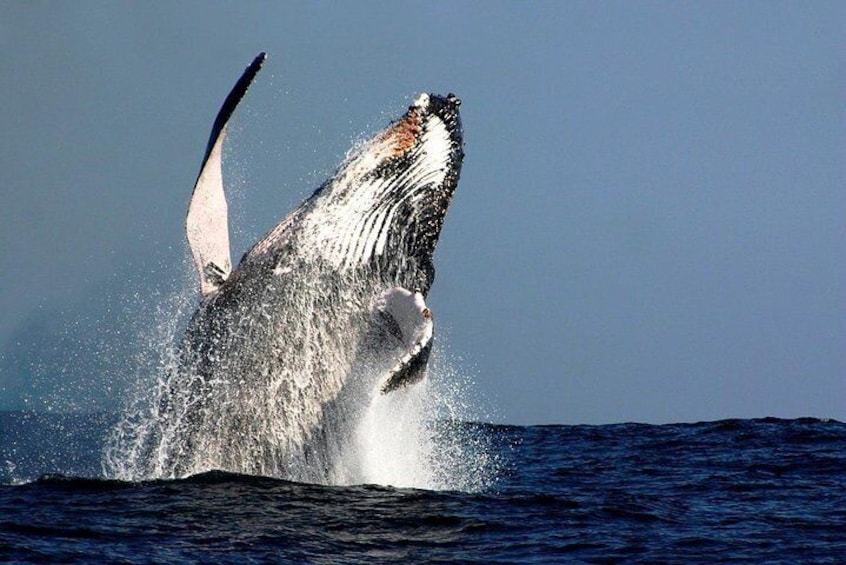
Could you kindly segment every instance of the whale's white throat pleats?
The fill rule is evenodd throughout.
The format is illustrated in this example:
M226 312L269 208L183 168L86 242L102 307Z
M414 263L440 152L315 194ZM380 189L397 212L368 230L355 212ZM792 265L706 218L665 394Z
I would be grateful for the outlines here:
M459 102L453 95L445 98L421 94L405 115L370 140L362 143L350 153L335 175L296 211L253 247L247 257L265 254L287 239L293 222L297 221L298 241L321 248L324 259L341 269L393 262L399 254L400 263L407 254L422 265L430 263L442 222L456 184L462 156L461 133L457 110Z
M322 241L331 248L331 256L338 267L367 263L376 256L384 256L397 212L404 206L413 206L430 190L442 184L447 174L451 151L450 136L444 123L436 114L413 126L422 130L418 140L405 150L411 165L395 175L378 176L371 173L382 164L396 157L397 145L405 140L395 138L404 134L390 132L384 137L373 140L351 159L338 181L338 196L319 203L326 215L321 218L321 224L313 227L317 232L317 240Z

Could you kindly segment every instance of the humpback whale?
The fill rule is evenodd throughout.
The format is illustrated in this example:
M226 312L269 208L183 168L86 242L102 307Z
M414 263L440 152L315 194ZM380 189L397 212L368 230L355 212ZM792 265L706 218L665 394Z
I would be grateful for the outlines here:
M133 451L142 461L142 477L180 477L212 469L314 482L325 482L360 403L367 395L400 395L424 379L433 341L433 315L424 302L434 279L433 253L458 181L463 158L460 100L453 95L420 94L400 117L348 155L332 177L256 242L234 267L230 256L227 211L221 163L228 122L266 59L262 52L244 71L223 104L215 120L190 201L186 221L187 236L199 277L201 301L178 347L178 364L159 380L154 423Z

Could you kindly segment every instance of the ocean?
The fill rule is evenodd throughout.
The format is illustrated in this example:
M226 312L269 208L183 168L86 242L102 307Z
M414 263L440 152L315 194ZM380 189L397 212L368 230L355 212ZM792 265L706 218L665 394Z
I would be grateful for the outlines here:
M372 484L327 486L212 471L177 480L122 481L105 478L102 463L103 441L118 420L117 414L0 413L0 563L668 563L846 563L846 423L814 419L760 419L660 425L626 424L591 426L510 426L454 422L440 426L441 433L456 434L480 444L493 462L488 480L466 490L403 488Z

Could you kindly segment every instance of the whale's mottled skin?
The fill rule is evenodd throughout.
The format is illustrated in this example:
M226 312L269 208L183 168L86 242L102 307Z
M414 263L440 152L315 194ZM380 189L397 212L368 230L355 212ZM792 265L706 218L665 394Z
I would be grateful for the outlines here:
M190 322L180 349L179 367L164 379L157 408L159 425L146 440L147 476L181 476L213 468L239 472L320 481L332 464L325 448L339 421L350 416L350 408L339 409L339 398L361 388L394 395L423 378L432 343L432 315L424 301L434 278L433 253L459 177L464 152L457 97L420 94L406 112L346 159L333 176L250 248L234 269L230 260L226 205L221 170L221 149L228 121L265 59L261 53L246 70L223 105L214 125L186 218L188 237L200 278L202 303Z

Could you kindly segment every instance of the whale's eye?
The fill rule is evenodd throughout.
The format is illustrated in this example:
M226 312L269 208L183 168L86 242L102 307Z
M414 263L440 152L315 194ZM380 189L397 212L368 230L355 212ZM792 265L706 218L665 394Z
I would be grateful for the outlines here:
M423 318L430 319L433 317L429 308L424 308L422 311Z

